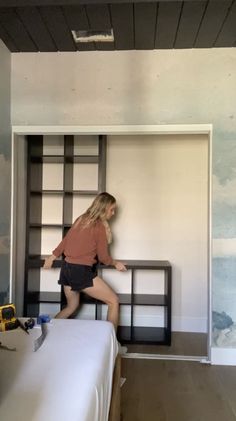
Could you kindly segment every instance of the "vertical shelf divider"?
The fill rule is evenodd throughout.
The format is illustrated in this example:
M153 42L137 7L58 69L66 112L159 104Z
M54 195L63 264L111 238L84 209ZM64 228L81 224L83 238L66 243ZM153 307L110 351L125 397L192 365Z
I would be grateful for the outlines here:
M31 228L31 222L40 223L42 214L42 171L43 139L43 135L33 136L27 136L28 143L27 166L27 194L26 217L26 230L25 253L25 273L24 296L24 305L23 312L24 316L34 316L38 315L39 309L39 305L38 301L34 299L35 294L33 293L40 291L40 268L34 269L34 277L29 279L29 259L31 252L32 243L34 243L34 251L35 249L40 256L41 252L41 231L39 227ZM34 203L30 200L32 191L36 192ZM32 240L32 229L34 232L34 237ZM37 169L34 168L37 164Z
M134 300L134 270L132 267L131 272L131 314L130 331L130 338L131 342L133 342L134 334Z

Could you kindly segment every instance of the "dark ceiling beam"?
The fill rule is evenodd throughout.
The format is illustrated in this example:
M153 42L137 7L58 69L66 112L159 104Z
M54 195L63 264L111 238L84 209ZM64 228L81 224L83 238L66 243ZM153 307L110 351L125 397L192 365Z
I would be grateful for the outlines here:
M62 0L0 0L0 7L10 7L43 6L60 6L64 5L68 6L75 5L100 4L104 4L108 3L110 4L131 3L149 3L154 1L152 0L108 0L110 1L102 0L66 0L68 1ZM228 1L226 0L212 0L211 1L221 2L223 3ZM162 2L169 2L173 0L159 0ZM182 2L182 0L174 0L178 2ZM191 0L184 0L187 1L193 1ZM194 0L197 1L203 1L201 0Z

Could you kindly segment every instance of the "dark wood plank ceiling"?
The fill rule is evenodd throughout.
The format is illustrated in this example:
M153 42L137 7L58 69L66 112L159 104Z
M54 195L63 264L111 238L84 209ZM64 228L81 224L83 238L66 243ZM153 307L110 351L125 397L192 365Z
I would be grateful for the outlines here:
M172 49L195 48L236 47L236 0L193 0L180 1L162 0L157 2L144 0L140 1L111 0L107 3L101 0L0 0L0 37L11 52L37 52L109 50L135 50ZM114 34L114 42L100 42L76 43L73 38L71 30L86 30L101 31L110 30L112 27Z

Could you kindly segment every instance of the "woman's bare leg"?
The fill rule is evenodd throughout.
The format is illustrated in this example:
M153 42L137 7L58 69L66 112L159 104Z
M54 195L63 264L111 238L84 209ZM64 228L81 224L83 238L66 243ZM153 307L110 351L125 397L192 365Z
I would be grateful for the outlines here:
M84 289L83 291L90 296L94 298L98 299L102 301L108 305L108 311L107 320L113 323L116 332L117 329L119 317L119 301L118 297L114 291L99 277L95 277L93 280L93 287L89 287Z
M72 291L70 286L64 286L64 292L66 297L67 303L66 307L61 310L55 317L56 318L65 319L71 316L77 309L79 305L80 299L80 293L77 291Z

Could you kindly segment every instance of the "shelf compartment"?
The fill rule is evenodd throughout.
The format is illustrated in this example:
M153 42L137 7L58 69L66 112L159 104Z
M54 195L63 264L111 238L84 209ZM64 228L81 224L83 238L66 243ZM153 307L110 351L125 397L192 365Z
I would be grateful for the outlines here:
M41 186L42 190L63 190L64 188L64 163L59 163L57 162L53 163L49 163L43 162L42 167L42 184ZM53 173L53 178L52 176Z
M169 345L170 341L167 328L161 327L132 327L132 332L130 327L122 326L118 328L118 337L120 342L123 343L149 344L163 345Z
M118 326L117 333L117 337L119 342L124 343L131 343L131 326Z
M93 155L97 156L99 152L98 143L98 135L75 135L74 138L74 144L73 151L74 155Z
M152 306L166 306L167 304L167 297L166 295L158 294L134 294L133 297L133 305Z

